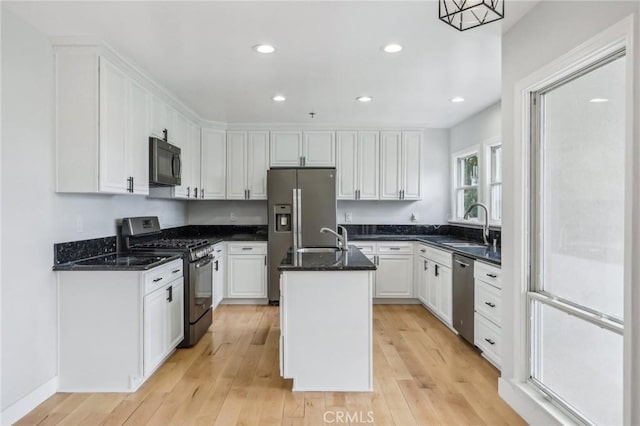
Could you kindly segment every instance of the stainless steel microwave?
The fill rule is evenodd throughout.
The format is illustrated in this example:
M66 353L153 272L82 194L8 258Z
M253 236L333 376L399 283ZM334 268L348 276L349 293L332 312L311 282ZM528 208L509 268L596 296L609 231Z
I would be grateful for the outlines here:
M149 182L151 186L177 186L181 184L181 170L182 166L181 157L181 149L173 145L162 139L151 137L149 140L150 145L149 154Z

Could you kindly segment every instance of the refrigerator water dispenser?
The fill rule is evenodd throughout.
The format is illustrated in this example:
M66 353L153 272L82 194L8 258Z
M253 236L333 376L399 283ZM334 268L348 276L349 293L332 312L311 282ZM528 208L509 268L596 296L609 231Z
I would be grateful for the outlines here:
M275 223L275 232L292 232L292 225L291 227L292 220L291 205L285 204L274 205Z

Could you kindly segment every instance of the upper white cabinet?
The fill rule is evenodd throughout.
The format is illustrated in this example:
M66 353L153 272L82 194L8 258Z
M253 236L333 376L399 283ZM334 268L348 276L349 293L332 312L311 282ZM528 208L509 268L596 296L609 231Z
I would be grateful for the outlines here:
M305 132L293 131L273 131L271 134L271 159L270 163L271 167L335 167L335 132L331 131L309 131Z
M190 194L192 198L202 199L203 197L201 185L201 158L202 154L201 149L201 127L194 122L188 121L188 136L187 140L188 150L188 156L183 161L186 165L184 174L188 176L191 189Z
M194 194L194 188L191 179L190 169L191 161L190 162L192 150L189 141L189 124L187 118L181 114L168 107L164 114L167 125L173 123L174 132L168 131L168 141L181 149L181 161L182 165L181 172L181 185L174 186L174 196L177 198L191 198Z
M226 199L226 132L220 130L202 129L201 156L201 183L200 194L202 199Z
M381 158L380 199L401 200L419 200L421 187L421 135L420 131L412 131L402 132L394 131L392 132L381 132Z
M227 199L263 200L267 198L267 171L269 167L269 131L227 131L227 170L226 195Z
M375 200L379 198L379 132L373 131L358 132L354 131L337 132L337 163L338 185L337 198L345 200Z
M145 154L148 150L148 94L145 89L113 62L95 52L87 51L77 52L69 48L62 48L55 51L56 117L57 192L139 193L148 194L148 159Z

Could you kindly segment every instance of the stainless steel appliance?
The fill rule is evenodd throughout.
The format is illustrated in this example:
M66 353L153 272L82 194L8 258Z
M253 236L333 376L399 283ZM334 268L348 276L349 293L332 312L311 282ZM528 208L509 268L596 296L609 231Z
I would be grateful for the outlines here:
M272 169L267 172L268 196L268 225L269 229L268 246L269 269L268 276L268 296L271 303L277 303L280 299L278 266L285 256L290 247L336 247L336 237L328 233L320 233L321 228L336 229L336 172L335 168L285 168L281 169Z
M184 319L185 337L179 347L190 347L196 344L207 331L212 323L211 309L213 300L212 296L213 272L213 246L207 239L180 238L162 238L162 233L157 217L136 217L122 219L122 237L125 238L126 249L133 252L174 253L181 253L183 258L184 289Z
M474 343L474 259L457 254L453 254L453 327L459 334L463 338L473 345Z
M175 186L181 184L181 149L169 143L165 140L152 137L149 140L149 182L151 186Z

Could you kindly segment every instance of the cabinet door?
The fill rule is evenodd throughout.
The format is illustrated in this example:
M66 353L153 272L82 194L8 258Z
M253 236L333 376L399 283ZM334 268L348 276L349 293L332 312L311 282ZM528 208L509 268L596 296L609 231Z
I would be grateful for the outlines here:
M417 279L417 292L418 298L423 304L428 304L429 292L429 268L428 261L426 258L419 256L416 265L417 271L416 275Z
M163 103L157 96L151 95L150 98L149 131L149 135L162 139L164 137L163 132L164 127L163 116Z
M145 88L140 85L135 81L131 81L129 93L129 105L130 105L128 142L129 146L129 175L133 178L134 188L134 193L139 194L149 194L149 106L150 104L149 95Z
M235 298L263 298L267 297L266 286L266 255L229 255L227 264L228 270L228 297Z
M189 180L192 186L191 193L192 197L200 199L202 198L201 189L201 129L196 123L189 121L188 124L189 169L187 172L191 175Z
M381 152L380 171L380 199L396 200L400 199L401 180L401 132L381 132L381 139L380 148Z
M436 274L436 265L433 261L428 261L427 265L428 269L427 279L428 295L428 299L427 304L429 308L433 310L433 312L438 313L439 311L439 289L438 282ZM439 266L438 269L442 269Z
M226 191L226 133L220 130L204 129L202 135L201 154L201 186L200 190L205 199L225 199Z
M413 131L411 132L403 132L402 137L402 189L404 190L403 199L408 200L417 200L421 199L421 144L422 136L420 131Z
M127 138L128 92L129 83L125 74L105 58L100 56L99 91L99 142L100 167L99 171L100 191L110 193L126 193L128 186L129 170L127 166L128 154Z
M181 178L181 185L174 188L174 196L178 198L189 198L193 196L193 189L191 179L191 151L189 141L189 130L187 118L180 114L174 111L174 126L175 130L173 134L174 139L169 141L181 149L181 159L182 163ZM171 135L171 130L169 130L169 135Z
M225 269L225 254L222 245L214 247L215 253L213 264L213 303L214 307L220 304L220 302L225 298L225 284L226 280Z
M451 325L452 323L452 272L451 268L439 265L437 278L438 284L438 296L439 314L446 324Z
M263 200L267 200L267 171L269 168L269 131L250 131L247 135L247 186L249 199Z
M413 256L409 255L378 255L379 263L376 278L376 284L375 297L384 298L390 298L397 297L404 298L413 297Z
M357 168L358 158L358 133L354 131L337 132L337 199L350 200L356 199L356 192L358 180L358 172Z
M304 132L303 153L303 165L307 167L335 167L335 132L331 131L310 131L308 132Z
M165 289L163 287L144 297L144 337L143 341L144 361L144 372L145 376L151 373L163 359L166 353L167 341L167 315Z
M375 200L379 199L379 169L380 165L379 160L379 132L359 132L358 143L358 179L359 199L364 200Z
M271 167L295 167L301 165L302 149L302 132L286 131L275 131L271 132L270 157L270 163Z
M226 191L227 199L245 199L247 186L246 183L246 162L247 136L246 132L230 131L227 134L227 168Z
M176 141L180 138L179 137L176 132L176 120L177 112L168 104L160 100L161 104L161 126L159 138L164 138L163 130L167 129L167 138L170 143L178 145L180 143Z
M183 277L174 281L164 289L165 294L167 314L167 332L168 334L166 352L169 352L176 348L179 343L184 339L184 282Z

